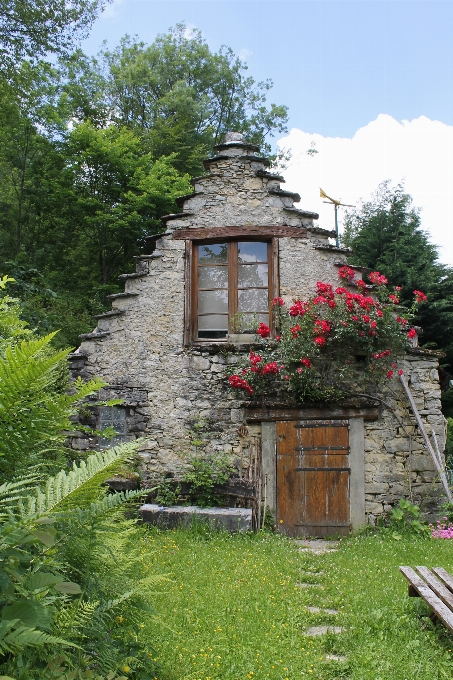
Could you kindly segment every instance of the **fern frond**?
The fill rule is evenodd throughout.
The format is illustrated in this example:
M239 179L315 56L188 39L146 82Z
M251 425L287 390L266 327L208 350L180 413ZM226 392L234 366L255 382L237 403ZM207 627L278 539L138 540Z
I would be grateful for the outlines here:
M44 493L40 490L36 490L36 494L30 503L29 512L34 513L45 513L56 512L60 509L65 510L71 507L71 497L96 475L107 468L113 463L124 459L130 456L137 450L138 442L130 442L108 450L95 453L87 458L86 462L82 461L78 466L74 463L72 470L68 472L62 470L55 476L48 479ZM99 504L94 504L93 512Z
M21 649L25 646L40 647L44 645L51 644L73 647L81 649L79 646L71 642L36 629L23 626L18 627L9 631L6 635L0 638L0 650L4 652L13 652Z
M100 501L91 503L90 507L86 509L80 508L76 509L78 522L84 522L90 518L96 517L100 517L110 512L124 503L149 492L148 488L146 491L140 490L132 490L108 495Z

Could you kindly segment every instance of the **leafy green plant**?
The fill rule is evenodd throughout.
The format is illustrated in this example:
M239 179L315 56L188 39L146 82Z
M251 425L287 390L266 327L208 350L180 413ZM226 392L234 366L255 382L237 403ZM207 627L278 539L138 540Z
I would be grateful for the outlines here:
M212 492L216 484L225 484L234 470L232 466L228 455L220 452L210 454L204 454L197 456L192 456L188 458L191 469L184 472L181 479L190 484L190 490L189 495L191 503L203 507L214 506L219 505L222 498Z
M164 506L172 506L177 505L180 499L181 493L181 488L180 484L176 484L170 479L164 479L156 488L156 492L155 500L157 504Z
M412 532L421 535L425 534L427 535L429 531L429 527L420 520L421 511L417 505L411 503L406 499L402 498L399 501L397 506L392 509L389 522L390 528L395 529L393 536L398 540L402 532Z

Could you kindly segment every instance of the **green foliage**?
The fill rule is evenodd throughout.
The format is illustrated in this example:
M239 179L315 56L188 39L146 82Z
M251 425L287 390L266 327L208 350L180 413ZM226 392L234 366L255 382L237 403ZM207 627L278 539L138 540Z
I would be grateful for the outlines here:
M191 504L197 505L200 507L206 507L219 505L221 499L218 494L213 493L214 486L217 484L223 484L227 482L234 470L229 455L221 452L209 453L204 452L200 454L188 457L188 462L191 468L183 473L181 479L191 485L189 495Z
M429 527L420 520L420 516L421 512L419 507L403 498L399 500L397 507L392 508L389 524L390 529L394 530L393 537L397 540L401 540L401 535L405 532L415 533L421 535L426 535L429 531Z
M161 579L141 570L143 551L139 549L140 532L131 520L126 520L116 510L124 503L139 496L139 491L107 496L99 485L100 475L105 477L114 463L118 464L129 457L138 445L126 444L114 449L90 456L86 463L48 479L43 489L36 486L36 477L0 486L0 671L25 679L60 677L75 678L89 677L88 671L94 669L100 678L117 678L120 671L130 668L138 679L149 680L153 675L152 650L139 640L140 631L139 619L152 613L146 596ZM129 624L116 629L127 618ZM55 676L57 667L61 675Z
M75 0L69 4L63 3L58 0L0 0L0 49L1 77L14 79L16 71L23 59L35 60L50 53L66 53L79 39L86 36L88 30L104 3L99 0Z
M60 346L77 345L79 334L92 330L92 316L105 311L107 294L120 292L117 275L130 270L135 256L145 252L144 236L161 230L160 216L178 211L174 198L191 190L187 176L204 174L202 159L212 153L212 148L230 128L243 131L252 142L263 144L270 135L284 131L287 117L286 107L266 104L271 82L257 83L246 72L246 66L227 47L214 54L197 31L190 33L180 24L148 46L127 37L113 50L104 49L94 60L77 51L55 64L24 62L16 73L16 85L0 81L0 268L17 280L12 292L21 298L22 317L44 334L60 328L55 342ZM82 0L70 6L80 9Z
M181 486L173 482L169 479L165 479L157 485L156 490L155 502L159 505L168 507L177 505L180 501L181 493Z

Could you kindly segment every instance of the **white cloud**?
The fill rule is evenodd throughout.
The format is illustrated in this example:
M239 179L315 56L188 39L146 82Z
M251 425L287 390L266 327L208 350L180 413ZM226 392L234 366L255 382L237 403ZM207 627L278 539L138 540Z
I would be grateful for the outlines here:
M439 246L439 257L444 263L453 264L453 127L424 117L408 121L399 122L388 115L380 114L376 119L357 131L352 138L332 138L304 132L295 128L290 131L289 135L279 141L279 147L292 150L292 158L283 174L287 182L284 188L299 192L301 196L300 207L320 213L319 226L333 229L334 221L333 208L322 203L319 193L319 186L330 196L348 204L356 204L360 198L367 199L382 180L390 179L394 185L404 179L406 191L413 197L415 206L421 208L422 227L429 233L432 241ZM314 145L318 153L310 155L306 152Z
M109 19L117 17L119 13L118 10L119 6L123 3L124 0L111 0L113 1L106 5L101 15L101 19Z
M252 51L247 48L243 48L240 50L238 55L241 61L246 61L253 53Z

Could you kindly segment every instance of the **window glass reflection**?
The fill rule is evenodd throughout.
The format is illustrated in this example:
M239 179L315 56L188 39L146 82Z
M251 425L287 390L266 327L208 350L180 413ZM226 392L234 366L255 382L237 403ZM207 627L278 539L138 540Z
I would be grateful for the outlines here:
M198 246L198 256L199 264L208 264L221 263L226 264L228 259L228 244L216 244L202 245Z
M238 242L238 263L267 262L268 258L268 244L265 242Z

